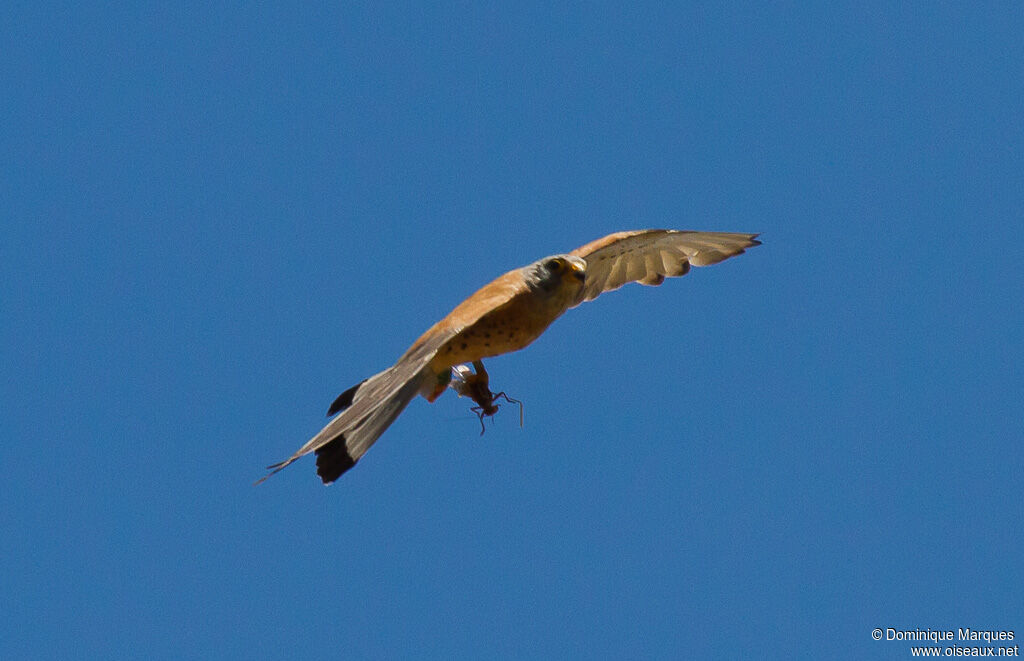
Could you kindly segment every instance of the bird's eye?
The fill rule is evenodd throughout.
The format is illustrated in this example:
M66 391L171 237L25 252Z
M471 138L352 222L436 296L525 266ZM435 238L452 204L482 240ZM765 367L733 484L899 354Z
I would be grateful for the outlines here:
M562 265L562 260L556 258L552 258L544 263L544 267L551 272L555 272L561 269Z

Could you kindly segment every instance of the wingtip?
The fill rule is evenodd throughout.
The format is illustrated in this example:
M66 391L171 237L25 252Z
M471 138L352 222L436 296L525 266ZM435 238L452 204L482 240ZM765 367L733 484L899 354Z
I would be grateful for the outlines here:
M298 458L294 457L268 466L267 465L266 470L270 471L268 474L257 480L253 484L253 486L258 486L274 475L279 472L292 463Z

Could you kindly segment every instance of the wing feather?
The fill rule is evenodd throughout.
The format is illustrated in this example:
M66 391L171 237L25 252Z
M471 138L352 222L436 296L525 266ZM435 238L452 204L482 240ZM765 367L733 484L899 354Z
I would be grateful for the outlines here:
M256 483L259 484L306 454L328 450L336 470L330 474L320 473L326 484L333 481L358 461L430 378L429 362L437 349L432 342L430 347L426 345L393 366L356 386L350 404L341 408L341 412L320 431L286 460L269 466L270 472Z
M511 304L514 299L528 290L521 268L497 278L464 301L419 338L393 366L343 393L332 405L330 411L339 413L323 429L286 460L272 466L267 478L306 454L317 452L318 471L325 483L332 481L354 465L416 395L430 389L437 377L439 368L446 369L446 364L433 365L435 357L445 344L486 315ZM741 253L747 248L758 245L755 234L721 233L666 230L643 230L612 234L585 245L569 253L586 260L586 279L580 303L634 281L657 286L667 277L683 276L691 267L713 264Z
M325 427L287 459L268 467L271 471L256 483L262 482L303 456L315 452L318 456L318 471L325 483L333 481L357 462L417 394L430 387L437 378L431 362L441 347L465 328L473 324L484 314L509 304L516 295L526 288L517 269L501 276L479 290L421 336L393 366L349 389L336 399L329 411L338 414Z
M759 245L755 234L666 230L641 230L612 234L578 248L569 254L581 257L587 262L586 279L582 301L591 300L606 291L617 289L627 283L634 282L650 285L659 285L665 278L685 275L691 266L704 266L714 264L744 252L748 248Z

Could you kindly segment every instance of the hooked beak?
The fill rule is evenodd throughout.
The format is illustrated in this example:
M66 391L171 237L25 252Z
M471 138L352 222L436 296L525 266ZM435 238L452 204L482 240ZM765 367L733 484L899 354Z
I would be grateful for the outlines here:
M586 266L582 260L573 260L569 262L572 276L581 282L584 282L586 274L585 272Z

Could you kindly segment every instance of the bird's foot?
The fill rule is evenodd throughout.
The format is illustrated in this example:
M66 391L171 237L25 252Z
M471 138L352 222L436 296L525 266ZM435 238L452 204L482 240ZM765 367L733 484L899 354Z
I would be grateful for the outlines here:
M436 381L433 383L432 387L428 385L426 390L421 391L421 394L431 403L441 396L449 386L456 387L452 383L454 369L449 369L437 375Z
M489 387L489 376L481 361L474 361L475 374L467 365L458 365L452 368L453 378L449 386L461 397L468 397L478 404L470 409L477 414L481 424L481 436L485 431L484 417L494 417L500 406L495 402L500 398L504 398L506 402L518 404L520 408L520 427L524 425L524 409L521 401L510 397L504 392L493 393Z

